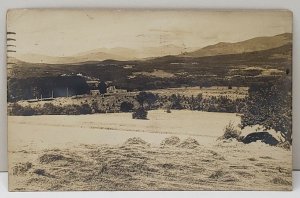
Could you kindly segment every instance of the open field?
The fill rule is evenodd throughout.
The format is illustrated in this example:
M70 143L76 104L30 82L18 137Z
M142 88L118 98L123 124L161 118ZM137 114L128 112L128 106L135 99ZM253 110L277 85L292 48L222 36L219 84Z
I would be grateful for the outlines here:
M231 113L214 113L194 111L174 111L167 113L161 110L149 111L148 120L133 120L130 113L97 114L72 116L61 115L31 116L27 117L19 116L9 116L9 144L10 184L11 190L162 190L235 190L291 190L291 152L278 147L274 147L258 142L246 145L235 141L216 141L223 133L223 129L230 120L238 124L241 118ZM248 128L242 132L246 134L254 130ZM176 136L171 139L163 141L172 136Z

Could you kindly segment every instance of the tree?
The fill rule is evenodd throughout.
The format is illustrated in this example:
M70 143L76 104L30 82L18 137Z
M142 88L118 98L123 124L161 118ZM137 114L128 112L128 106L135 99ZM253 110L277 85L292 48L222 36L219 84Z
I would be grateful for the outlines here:
M137 95L137 100L139 103L141 107L142 105L142 108L147 97L147 93L143 91L141 92Z
M148 105L149 109L151 109L151 107L155 102L157 99L157 98L154 94L150 92L145 92L144 91L140 92L137 96L137 101L139 102L140 106L144 108L145 101Z
M98 86L98 87L100 94L104 94L107 93L107 86L105 82L103 81L101 81Z
M129 112L133 110L134 105L132 103L125 101L121 103L120 107L120 111L125 112Z
M179 95L172 94L170 97L171 105L172 103L171 108L174 109L183 109L183 107L181 103L182 102L181 100L181 96Z
M132 115L132 118L135 119L142 119L146 120L147 118L148 112L142 107L140 107L134 111Z
M285 80L281 79L276 83L264 85L259 85L251 86L249 90L249 96L246 101L246 106L245 106L241 121L242 121L242 128L248 126L259 125L263 126L265 130L273 129L281 135L285 142L292 144L292 105L291 84L291 80Z
M157 96L150 92L147 92L146 103L148 104L148 108L151 109L153 104L156 102L157 98Z

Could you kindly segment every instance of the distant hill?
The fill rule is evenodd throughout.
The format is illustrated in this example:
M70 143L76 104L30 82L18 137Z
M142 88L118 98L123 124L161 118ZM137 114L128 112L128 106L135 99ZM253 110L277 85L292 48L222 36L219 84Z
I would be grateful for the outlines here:
M119 61L115 60L95 61L89 61L76 64L59 64L35 63L17 62L13 69L14 71L12 76L19 78L47 76L56 76L64 74L72 74L81 73L87 76L99 78L107 80L119 80L122 78L127 78L132 75L133 72L152 72L156 70L161 70L173 74L181 74L193 76L200 75L219 75L224 76L230 68L234 69L257 66L257 67L284 70L291 67L292 63L292 44L290 43L279 47L266 50L236 54L221 55L201 57L195 57L167 56L160 57L144 60L137 60Z
M100 59L105 60L103 57L97 55L104 53L112 55L111 56L110 58L106 58L106 59L119 60L123 61L126 60L138 60L148 58L159 57L169 55L177 55L189 49L184 48L183 46L179 46L171 44L168 45L164 45L157 47L146 47L139 49L140 50L121 47L111 48L101 48L81 53L76 54L73 56L78 57L90 57L91 62L92 61L96 61ZM113 57L114 56L118 56L117 58Z
M16 58L23 61L30 63L38 63L61 64L65 64L80 63L92 61L114 60L124 61L131 60L138 60L147 58L158 57L169 55L177 55L187 50L183 47L169 44L171 45L165 45L158 47L146 47L139 50L127 48L120 47L116 48L101 48L80 53L76 54L72 56L60 57L55 57L37 54L19 54Z
M183 46L179 46L171 44L167 45L163 45L158 47L146 47L139 50L121 47L113 48L101 48L92 50L85 52L79 53L72 56L60 57L55 57L37 54L19 54L16 58L22 61L30 63L37 63L60 64L66 64L81 63L95 61L97 62L107 60L129 61L133 60L150 59L167 56L190 57L194 58L211 56L235 54L240 54L250 52L260 51L275 48L292 43L292 34L290 33L280 34L280 35L265 37L258 37L244 41L239 42L235 43L227 43L223 42L205 47L198 50L187 48Z
M245 53L250 52L266 50L279 47L285 45L292 43L292 34L290 33L285 33L280 35L265 37L258 37L243 41L235 43L229 43L223 42L213 45L208 46L198 50L191 52L183 53L178 56L187 57L197 57L214 56L218 55L237 54Z
M292 44L290 43L279 47L265 50L235 54L220 55L200 57L184 57L175 55L171 55L142 60L135 60L121 61L108 59L104 61L90 61L73 64L28 63L16 61L14 66L8 70L8 97L12 94L21 98L28 98L27 94L37 87L48 90L42 95L47 95L49 92L48 87L57 83L58 79L73 77L69 83L77 86L77 82L82 82L78 78L83 76L93 78L97 78L103 81L109 81L119 88L129 90L145 90L162 89L174 87L185 87L189 86L193 87L222 86L249 86L253 84L266 83L271 83L283 76L291 79L292 53Z
M55 57L37 54L19 54L16 58L22 61L30 63L39 63L58 64L64 64L77 63L91 61L102 61L108 59L123 60L124 58L120 56L106 53L102 52L94 52L92 53L79 55L66 57Z

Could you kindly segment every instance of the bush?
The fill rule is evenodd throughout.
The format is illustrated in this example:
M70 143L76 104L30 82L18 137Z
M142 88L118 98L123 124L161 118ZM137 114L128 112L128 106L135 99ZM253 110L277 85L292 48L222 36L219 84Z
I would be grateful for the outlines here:
M133 112L132 117L134 119L147 119L147 116L148 112L142 107L141 107L137 109Z
M24 107L16 103L14 103L11 108L10 113L10 115L19 116L29 116L36 115L36 113L35 109L34 109L29 106L24 106Z
M44 115L58 115L62 114L63 108L59 106L56 106L51 103L45 103L42 108L41 113Z
M167 113L171 113L171 110L169 106L166 111Z
M122 102L120 107L120 111L125 112L131 112L133 109L134 105L132 103L128 102L124 101L126 102Z
M182 106L183 101L183 97L179 95L172 94L170 97L171 105L171 109L177 109L179 110L184 109L183 104Z
M80 106L80 114L91 114L92 113L92 109L88 104L84 104Z
M224 128L224 132L223 136L220 137L220 139L228 139L233 138L238 140L240 139L241 131L236 128L233 124L234 123L230 121L228 125Z
M65 105L67 106L63 107L63 112L60 114L73 115L80 115L80 106L78 105Z
M45 103L42 108L41 113L44 115L73 115L86 114L90 114L92 113L92 109L88 104L76 105L67 105L62 107L60 106L56 106L51 103Z

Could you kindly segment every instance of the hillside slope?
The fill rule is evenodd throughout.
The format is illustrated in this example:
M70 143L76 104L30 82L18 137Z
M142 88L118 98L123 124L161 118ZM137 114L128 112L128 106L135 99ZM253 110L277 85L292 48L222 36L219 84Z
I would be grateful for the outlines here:
M189 57L197 57L212 56L219 55L234 54L238 54L250 52L259 51L275 48L292 43L292 34L290 33L285 33L279 35L268 37L258 37L244 41L239 42L235 43L229 43L223 42L213 45L208 46L198 50L192 52L184 53L178 56Z

